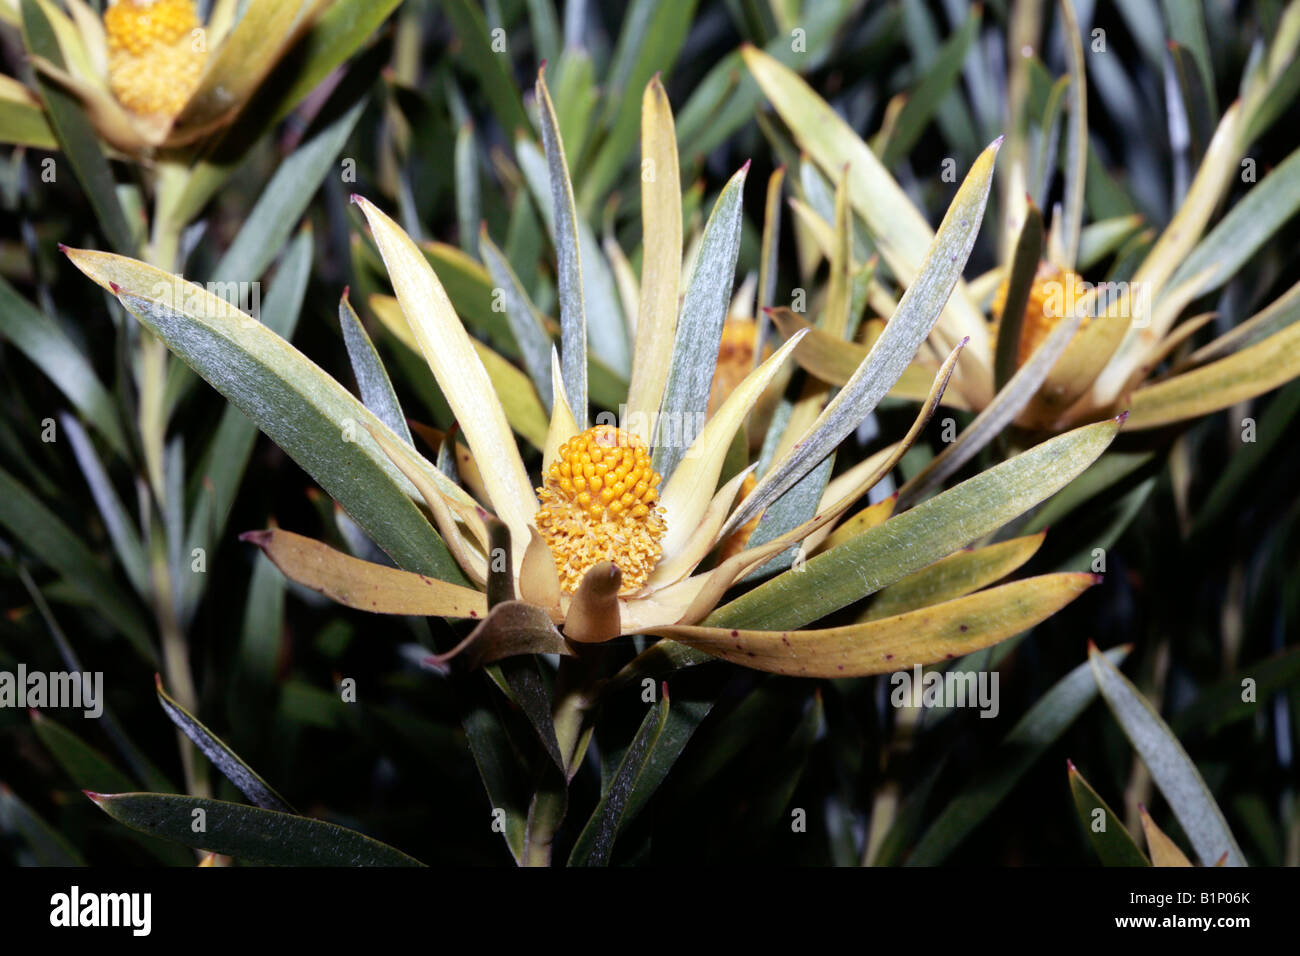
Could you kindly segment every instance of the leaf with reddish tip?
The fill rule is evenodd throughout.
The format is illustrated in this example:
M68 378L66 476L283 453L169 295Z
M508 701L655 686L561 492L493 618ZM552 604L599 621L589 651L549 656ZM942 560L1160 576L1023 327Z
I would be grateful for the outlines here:
M369 562L347 555L313 539L276 528L242 534L240 539L257 545L287 577L346 606L377 613L464 618L483 618L487 612L486 596L480 592L433 578Z
M1069 784L1080 820L1094 848L1104 866L1151 866L1150 862L1129 834L1123 823L1072 763L1067 760Z

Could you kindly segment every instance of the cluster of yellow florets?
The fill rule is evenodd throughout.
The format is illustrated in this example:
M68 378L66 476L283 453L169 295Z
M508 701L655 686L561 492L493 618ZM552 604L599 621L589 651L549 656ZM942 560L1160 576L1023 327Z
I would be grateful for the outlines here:
M138 114L173 117L180 112L198 85L208 55L202 36L193 33L200 25L193 0L119 0L104 12L104 22L109 54L109 80L112 91L122 105Z
M631 593L643 587L661 555L661 540L666 527L657 496L661 476L653 470L648 451L642 439L610 425L592 427L563 444L538 490L541 505L534 522L554 556L562 588L567 593L573 593L590 567L604 560L617 565L622 573L622 593Z
M1060 268L1043 261L1037 271L1026 306L1018 348L1017 365L1023 364L1050 333L1084 298L1087 288L1081 277L1071 270ZM995 323L1000 322L1007 294L1008 280L1004 279L996 291L992 305ZM1088 322L1086 316L1080 327Z

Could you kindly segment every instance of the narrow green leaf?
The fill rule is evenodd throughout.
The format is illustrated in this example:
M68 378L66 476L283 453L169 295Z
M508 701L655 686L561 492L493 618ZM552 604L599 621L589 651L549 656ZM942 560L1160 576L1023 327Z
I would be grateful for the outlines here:
M587 363L587 326L576 210L572 186L554 109L543 74L540 70L536 86L543 142L549 177L554 241L556 253L561 317L561 357L564 389L579 429L585 429L588 421Z
M471 72L476 74L494 114L508 135L529 127L518 89L511 72L511 58L492 49L492 36L481 8L468 0L442 0L442 6L451 21L461 47L460 57Z
M83 598L112 626L122 633L145 661L155 664L155 656L150 629L134 604L81 540L41 501L7 472L0 468L0 525L8 529L33 555L63 576L74 591Z
M216 429L193 471L189 496L191 503L186 534L190 552L195 548L211 549L211 545L224 531L256 439L259 427L235 403L224 408ZM314 242L311 229L304 229L292 240L278 266L274 281L262 307L262 317L267 328L287 341L292 338L300 316L312 264ZM184 577L184 616L191 614L208 581L207 574L191 574Z
M41 150L54 151L58 149L58 141L39 101L29 97L26 88L8 76L2 76L0 80L0 143L23 146Z
M1081 32L1071 0L1060 0L1059 7L1062 15L1070 82L1070 120L1066 137L1064 200L1062 211L1061 233L1064 243L1064 264L1071 269L1075 268L1082 227L1088 143L1087 108L1087 90Z
M550 356L552 344L538 313L505 256L483 231L479 239L480 254L497 287L502 290L507 319L527 371L535 386L547 412L551 411L553 401Z
M1014 374L1017 367L1024 314L1042 253L1043 235L1043 221L1041 212L1035 204L1029 202L1025 222L1018 238L1010 268L1002 313L998 321L994 368L995 388L1000 391Z
M73 453L89 487L116 553L137 594L146 600L151 594L150 572L147 558L137 530L125 509L92 443L78 420L66 414L60 414L59 422L72 447Z
M620 827L625 827L635 819L663 782L695 732L710 712L714 702L708 699L679 699L669 709L665 724L656 737L650 753L643 762L623 811ZM672 644L676 642L660 642L654 646Z
M899 159L910 154L915 144L947 95L953 88L959 76L968 51L978 31L982 17L980 7L972 6L958 29L936 52L932 66L925 71L922 80L909 95L896 120L881 157L882 164L887 168L895 166Z
M1076 270L1082 273L1089 269L1114 252L1142 226L1143 220L1140 215L1132 214L1089 223L1082 230Z
M809 560L799 571L785 572L715 611L703 623L716 627L798 628L862 598L950 554L995 529L1065 486L1103 452L1117 433L1118 423L1113 420L1079 428L1043 443L964 482Z
M1174 733L1180 736L1202 730L1212 734L1233 723L1257 716L1260 711L1260 701L1267 701L1276 693L1284 691L1300 682L1300 647L1295 647L1256 662L1202 690L1197 698L1184 708L1171 716L1170 725ZM1246 680L1253 681L1254 697L1250 700L1242 700Z
M473 125L467 122L461 126L456 135L454 150L455 193L459 239L461 248L469 255L477 256L479 225L482 220L482 211L480 197L477 145L475 141Z
M531 30L538 56L543 60L549 61L559 56L561 45L560 28L553 0L526 0Z
M1176 269L1166 288L1176 290L1185 283L1195 283L1192 287L1197 295L1213 290L1227 281L1261 248L1271 240L1284 223L1300 209L1300 149L1297 149L1244 195L1197 245Z
M264 325L196 286L138 262L100 253L69 250L69 254L96 282L116 286L124 306L251 419L323 486L376 542L406 569L457 582L464 578L445 545L412 500L415 490L372 439L370 429L388 429L345 389ZM158 297L145 298L131 290Z
M56 829L41 818L17 796L7 785L0 783L0 833L13 834L25 841L32 854L32 861L39 867L77 867L85 865L85 861L78 850Z
M241 625L231 692L227 702L227 716L234 730L233 736L243 746L263 740L265 715L274 712L274 690L281 657L285 618L286 579L265 553L259 553L254 560Z
M345 294L339 303L339 319L345 343L363 403L397 435L414 447L414 442L389 376L369 336Z
M704 230L694 270L684 296L675 333L671 364L661 403L653 453L654 468L668 481L692 443L706 412L726 313L732 292L743 218L743 189L748 170L748 163L728 181L718 198Z
M1245 866L1245 859L1218 806L1195 765L1165 722L1146 699L1120 671L1093 647L1089 647L1090 660L1096 683L1124 732L1150 772L1153 779L1173 811L1203 865L1212 866L1227 852L1227 866Z
M212 277L221 282L256 282L286 244L304 211L327 174L333 169L335 159L355 126L366 104L366 96L360 96L279 164L233 241L213 270Z
M58 325L33 306L0 275L0 337L10 342L41 370L60 390L83 418L96 429L118 455L127 456L127 441L118 417L114 400L104 387L87 359Z
M1072 763L1067 762L1069 783L1080 821L1104 866L1150 866L1151 864L1126 829L1123 823Z
M289 804L218 737L164 691L160 677L156 677L156 686L158 699L168 717L230 781L256 805L263 808L288 813L295 812Z
M1208 100L1209 113L1217 116L1218 110L1215 94L1215 84L1203 9L1201 2L1181 2L1177 0L1161 0L1168 27L1168 39L1190 51L1200 74L1200 84Z
M132 790L137 785L130 777L115 767L104 754L82 740L80 736L34 709L31 713L33 730L42 743L77 787L83 789L103 788Z
M570 866L608 866L629 799L643 770L664 730L670 707L666 691L647 713L612 779L578 838L568 860Z
M418 861L396 849L354 830L316 819L232 803L178 795L133 793L108 794L92 793L89 797L112 818L132 829L199 849L230 856L241 862L258 865L313 866L421 866ZM193 824L195 810L202 810L206 829L196 833Z
M607 93L605 118L610 130L583 181L581 205L584 211L591 212L613 186L635 146L640 127L640 101L643 89L655 72L668 70L677 58L693 19L698 0L677 0L671 3L662 3L657 0L634 0L624 18L614 58L606 78Z

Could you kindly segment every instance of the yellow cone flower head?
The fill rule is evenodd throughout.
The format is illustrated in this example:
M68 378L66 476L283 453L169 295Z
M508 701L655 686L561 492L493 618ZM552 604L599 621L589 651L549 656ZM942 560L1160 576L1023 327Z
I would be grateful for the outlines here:
M622 573L622 593L632 593L644 586L662 553L661 542L665 529L663 510L657 503L661 476L652 469L646 444L637 436L604 424L587 430L562 445L557 460L551 464L543 487L538 490L541 505L535 517L536 526L553 553L562 589L571 595L589 570L605 560L618 566Z
M209 23L202 22L196 0L108 0L101 18L79 0L69 0L67 13L54 3L40 5L57 39L57 58L43 55L51 50L30 51L35 69L76 96L101 139L123 153L138 154L193 144L230 124L293 45L329 7L332 0L248 0L243 4L214 3Z
M173 118L180 112L198 85L208 55L194 3L190 0L120 0L104 12L104 24L109 56L108 66L110 87L121 104L135 113Z

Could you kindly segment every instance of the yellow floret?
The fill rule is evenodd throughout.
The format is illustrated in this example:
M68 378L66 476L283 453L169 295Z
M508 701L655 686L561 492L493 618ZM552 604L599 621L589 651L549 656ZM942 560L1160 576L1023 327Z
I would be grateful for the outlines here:
M642 588L662 554L660 543L666 527L657 498L661 476L653 470L648 450L640 438L615 427L604 425L590 428L563 444L538 490L541 505L534 522L553 553L563 591L573 593L590 567L604 560L617 565L622 573L622 594L631 593Z

